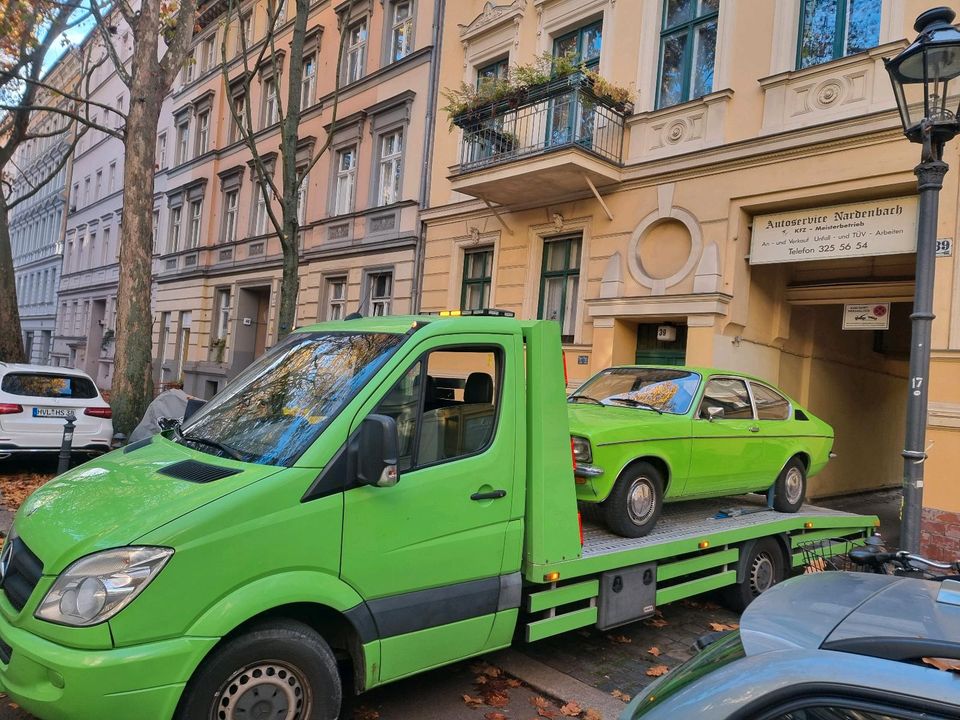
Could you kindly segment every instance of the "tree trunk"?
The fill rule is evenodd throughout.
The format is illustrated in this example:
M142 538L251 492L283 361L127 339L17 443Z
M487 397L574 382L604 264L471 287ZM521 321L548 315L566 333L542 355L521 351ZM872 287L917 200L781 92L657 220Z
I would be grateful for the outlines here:
M16 287L9 230L9 218L5 199L0 196L0 362L25 362L22 334L17 300Z
M124 190L124 203L122 208L119 283L117 294L117 323L114 376L111 395L115 430L129 435L139 422L153 398L152 357L152 311L151 307L153 194L155 170L155 142L163 93L152 76L139 77L135 74L132 81L133 90L130 97L139 99L131 104L127 119L123 186Z

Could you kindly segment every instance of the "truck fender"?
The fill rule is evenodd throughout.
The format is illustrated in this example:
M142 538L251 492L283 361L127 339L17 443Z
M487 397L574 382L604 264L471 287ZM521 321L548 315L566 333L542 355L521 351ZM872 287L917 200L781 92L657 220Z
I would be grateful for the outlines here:
M765 538L756 538L746 541L738 546L739 552L736 573L736 584L742 583L746 578L747 566L740 561L752 552L755 545ZM778 533L764 537L770 537L776 541L783 555L784 564L788 577L792 570L792 554L790 550L790 542L788 533Z
M235 589L221 598L204 612L190 628L186 634L204 637L223 637L251 618L281 606L299 603L307 603L325 606L347 617L361 638L370 637L372 619L362 597L352 588L337 577L326 573L314 571L288 571L262 577Z

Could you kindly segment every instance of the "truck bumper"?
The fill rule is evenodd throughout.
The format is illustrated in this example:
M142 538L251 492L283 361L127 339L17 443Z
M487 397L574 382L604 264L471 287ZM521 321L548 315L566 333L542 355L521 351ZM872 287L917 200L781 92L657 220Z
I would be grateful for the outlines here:
M217 643L217 638L179 638L129 647L106 650L87 650L64 647L12 626L0 615L0 690L40 720L144 720L166 720L171 718L187 680L206 653Z

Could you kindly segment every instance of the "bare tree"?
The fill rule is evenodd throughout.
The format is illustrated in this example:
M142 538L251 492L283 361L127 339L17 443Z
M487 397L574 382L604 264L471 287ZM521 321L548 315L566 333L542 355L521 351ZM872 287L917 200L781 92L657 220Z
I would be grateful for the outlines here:
M276 49L275 31L283 12L283 0L267 3L267 38L254 57L243 29L243 17L238 3L230 0L226 16L228 26L235 14L238 31L236 35L244 68L238 79L230 79L227 60L227 32L220 48L225 89L242 87L242 107L228 103L234 124L252 156L252 164L270 223L280 242L283 257L279 315L279 339L284 337L295 327L299 288L300 232L299 209L300 187L311 170L329 149L336 128L343 60L348 32L346 27L353 10L355 0L351 1L339 20L339 38L334 89L330 100L331 120L324 141L314 148L306 164L298 164L298 152L303 149L300 127L305 44L311 0L296 0L288 67L285 73ZM274 83L279 131L279 181L265 159L266 152L258 141L252 104L251 83L267 71L270 78L264 82ZM281 87L286 91L282 100Z

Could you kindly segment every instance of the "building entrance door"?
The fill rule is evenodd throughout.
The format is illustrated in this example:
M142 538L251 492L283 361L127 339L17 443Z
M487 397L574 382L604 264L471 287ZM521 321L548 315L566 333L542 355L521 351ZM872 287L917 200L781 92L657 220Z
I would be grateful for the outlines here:
M636 363L640 365L669 365L680 366L686 363L686 354L687 329L686 325L676 325L676 339L672 341L666 341L658 339L658 329L662 324L651 324L638 324L637 332Z

